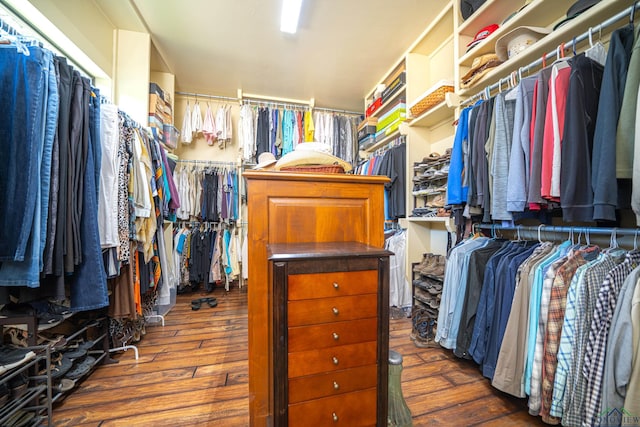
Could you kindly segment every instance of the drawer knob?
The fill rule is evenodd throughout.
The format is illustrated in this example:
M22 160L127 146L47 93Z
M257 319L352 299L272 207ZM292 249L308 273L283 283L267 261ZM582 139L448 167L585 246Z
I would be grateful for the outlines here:
M339 359L338 361L337 357L334 356L332 359L332 361L334 365L338 365L339 363Z
M334 412L333 411L332 416L334 422L338 422L339 419L337 414Z
M335 290L339 289L339 284L336 282L334 282L333 285L334 289L337 289Z
M334 381L333 383L333 387L335 390L339 390L340 387L338 383Z
M332 310L333 314L337 316L338 314L339 316L339 311L337 307L333 307Z
M334 332L332 335L333 335L333 339L337 341L338 339L339 341L339 334L338 334Z

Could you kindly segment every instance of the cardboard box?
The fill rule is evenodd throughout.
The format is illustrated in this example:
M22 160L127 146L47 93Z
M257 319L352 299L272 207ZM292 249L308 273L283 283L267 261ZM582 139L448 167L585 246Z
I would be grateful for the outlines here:
M381 98L377 98L371 105L367 107L366 113L366 117L368 117L372 115L375 111L381 107L383 102Z
M393 122L399 118L406 119L406 109L402 107L398 107L385 114L385 116L380 119L376 127L377 131L379 131L387 127ZM403 106L406 104L402 104Z

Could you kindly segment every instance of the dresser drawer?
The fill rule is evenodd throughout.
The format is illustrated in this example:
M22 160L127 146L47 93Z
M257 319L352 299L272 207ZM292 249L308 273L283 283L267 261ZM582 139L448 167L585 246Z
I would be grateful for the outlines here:
M309 426L319 427L324 426L340 426L349 427L372 426L376 424L376 388L371 389L295 404L289 404L288 409L288 425L292 427Z
M376 293L378 289L378 274L377 270L368 270L364 271L340 272L309 274L288 275L288 300L300 300L372 293Z
M309 400L357 391L376 387L377 383L377 365L368 365L365 366L323 374L290 379L288 383L288 399L289 403L297 403Z
M371 342L347 345L315 350L302 351L288 354L288 378L293 378L297 377L341 370L365 365L376 364L377 342Z
M377 320L374 316L373 318L341 322L328 323L312 326L301 326L288 328L288 351L293 352L331 347L356 343L371 341L377 340Z
M365 295L360 295L312 300L292 301L288 302L288 326L290 327L361 319L376 317L378 312L377 302L378 298L378 294L367 294Z

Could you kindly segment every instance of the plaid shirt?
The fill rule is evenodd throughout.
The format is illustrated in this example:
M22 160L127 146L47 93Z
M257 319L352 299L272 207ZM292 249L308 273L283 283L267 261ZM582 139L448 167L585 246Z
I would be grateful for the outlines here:
M608 335L619 292L625 279L640 261L640 252L628 252L624 262L613 269L607 276L600 289L590 330L585 357L585 363L583 367L583 373L587 380L587 388L585 414L582 425L591 426L595 424L597 414L600 410L599 406L602 389L602 383Z
M547 327L544 344L544 351L542 371L542 400L540 412L543 422L550 424L559 424L560 419L550 416L550 412L557 362L557 355L564 318L567 291L576 270L587 262L583 257L580 252L576 252L558 270L552 286L548 312Z
M589 330L593 316L595 302L601 285L607 274L611 270L625 258L617 259L607 254L602 254L602 261L593 265L584 273L583 284L578 288L575 308L576 312L575 327L575 338L572 352L570 368L567 379L564 397L562 422L563 426L571 427L580 426L583 418L587 383L582 373L586 343L589 334Z
M554 379L552 400L550 410L550 415L556 417L562 417L563 411L562 407L564 399L564 394L566 383L570 368L572 354L575 338L576 302L579 288L583 286L583 280L585 271L601 259L599 257L598 260L588 264L579 267L573 277L567 293L564 320L562 327L561 336L557 356L556 374Z
M539 415L540 413L542 398L542 367L544 355L544 340L546 331L551 290L558 270L563 264L567 262L568 256L563 256L552 263L545 275L543 284L538 323L533 364L532 369L530 394L528 404L530 415Z

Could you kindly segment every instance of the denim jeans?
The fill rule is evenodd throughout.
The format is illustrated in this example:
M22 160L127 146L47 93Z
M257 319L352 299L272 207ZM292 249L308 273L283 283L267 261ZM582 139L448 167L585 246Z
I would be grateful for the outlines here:
M47 56L43 50L37 47L30 47L28 56L21 53L12 45L0 46L0 97L3 101L0 105L0 139L3 145L3 154L0 158L0 260L24 261L36 209L36 189L39 184L39 170L38 155L42 150L44 127L42 109L46 101L46 88Z
M21 233L26 233L27 237L25 250L21 260L3 262L0 268L0 285L39 287L39 275L43 267L43 251L46 239L52 149L57 125L58 95L55 69L51 52L35 47L29 47L30 54L27 58L33 56L39 60L38 75L35 79L39 84L37 94L42 95L33 100L28 90L16 90L15 104L17 109L21 105L32 105L29 117L22 120L15 120L16 124L12 126L15 134L32 130L33 140L18 141L28 146L29 150L14 158L9 157L16 171L7 175L8 192L19 196L21 190L26 196L25 208L32 205L30 215L26 210L23 216L30 216L30 221L22 224ZM23 213L19 211L12 211L10 215L2 216L5 223L12 218L16 221ZM15 78L12 87L20 88L23 82ZM8 147L11 154L15 153L13 144ZM20 117L11 112L4 117ZM15 208L15 204L11 202L4 206ZM21 162L28 165L28 168L20 168ZM24 58L15 58L19 64ZM6 50L2 48L0 55ZM40 103L35 105L37 99ZM9 139L10 143L15 140ZM19 124L23 125L21 130ZM9 67L9 63L4 63Z

